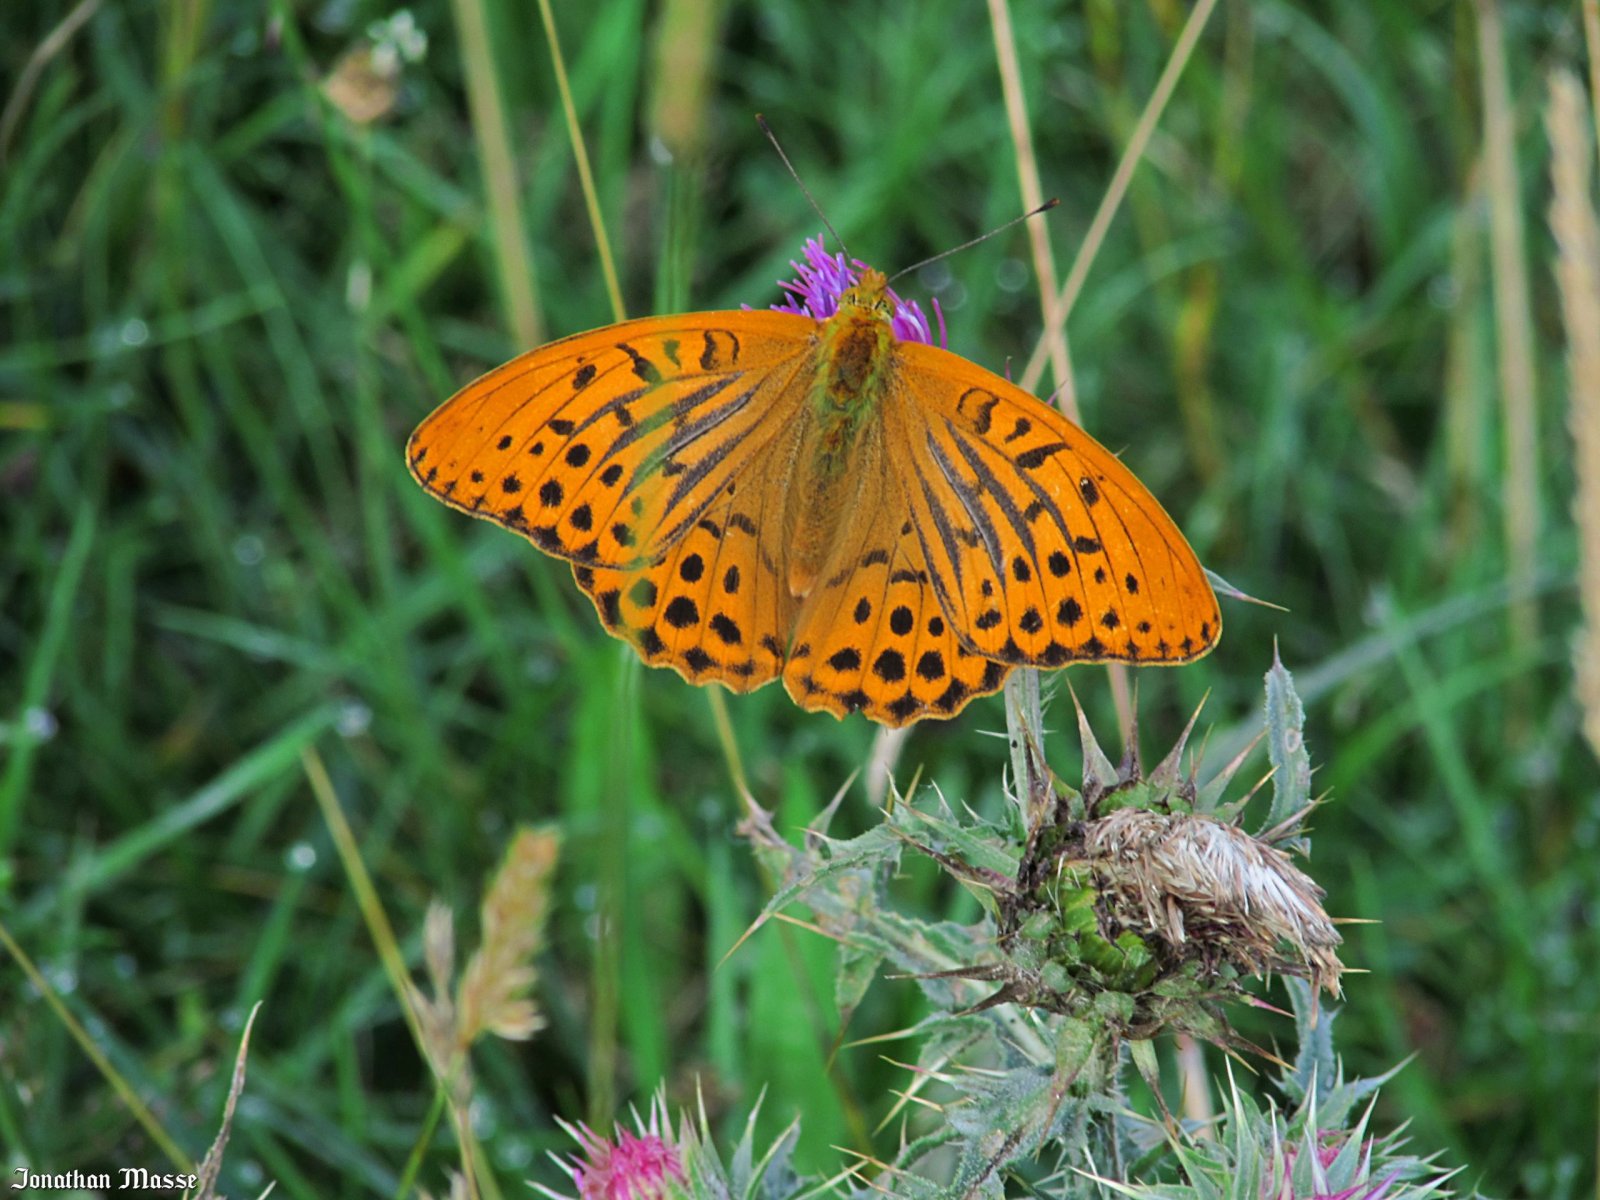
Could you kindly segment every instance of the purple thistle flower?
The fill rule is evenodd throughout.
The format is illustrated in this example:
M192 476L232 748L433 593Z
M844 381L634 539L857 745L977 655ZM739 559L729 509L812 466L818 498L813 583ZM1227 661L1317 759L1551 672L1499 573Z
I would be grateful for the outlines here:
M1283 1146L1283 1176L1280 1182L1262 1178L1262 1200L1385 1200L1400 1174L1397 1170L1376 1185L1369 1179L1338 1191L1323 1191L1320 1186L1326 1186L1322 1173L1335 1162L1344 1148L1344 1133L1331 1129L1321 1134L1315 1154L1316 1162L1314 1192L1304 1197L1295 1192L1292 1177L1299 1148L1293 1144ZM1370 1139L1362 1146L1364 1161L1371 1156L1373 1144Z
M680 1151L672 1142L663 1102L652 1104L648 1120L635 1119L639 1129L637 1135L618 1124L615 1140L605 1138L581 1123L575 1126L559 1119L558 1123L579 1143L584 1155L557 1160L569 1174L578 1191L578 1200L662 1200L688 1184ZM547 1196L559 1195L541 1187Z
M842 293L857 284L868 264L858 259L847 264L844 253L831 254L826 251L822 236L807 239L804 245L804 263L790 260L797 277L794 281L780 281L779 285L788 295L784 302L772 306L773 310L807 316L823 321L836 313ZM935 344L931 324L917 303L904 300L891 288L888 293L895 309L891 330L900 339L947 347L947 337L941 308L935 299L933 307L939 326L939 340Z

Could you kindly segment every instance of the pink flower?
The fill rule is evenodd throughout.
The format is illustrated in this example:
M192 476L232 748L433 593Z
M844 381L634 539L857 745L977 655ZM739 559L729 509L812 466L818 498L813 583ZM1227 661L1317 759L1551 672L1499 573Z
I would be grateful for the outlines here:
M1262 1200L1384 1200L1398 1176L1398 1172L1374 1186L1370 1181L1332 1192L1317 1188L1311 1194L1303 1196L1296 1192L1291 1181L1299 1147L1290 1144L1283 1147L1284 1153L1283 1178L1281 1184L1275 1184L1269 1179L1263 1180ZM1316 1183L1324 1183L1323 1171L1334 1163L1343 1149L1342 1136L1337 1130L1322 1134L1316 1151L1317 1167L1313 1172ZM1363 1154L1370 1154L1372 1145L1369 1141L1363 1148Z
M806 240L804 247L804 263L790 260L797 277L794 281L780 281L780 287L789 294L785 301L771 307L776 311L806 315L818 320L825 320L837 311L841 295L859 282L860 274L868 265L859 259L847 264L844 253L828 254L820 236ZM903 340L933 344L932 327L917 303L906 301L891 289L888 294L895 306L892 328L895 336ZM936 301L933 306L939 321L939 346L947 345L942 313Z
M617 1125L615 1141L599 1136L585 1125L562 1124L583 1149L583 1158L574 1157L564 1164L578 1190L579 1200L658 1200L671 1194L670 1184L686 1185L687 1181L678 1149L662 1136L661 1108L653 1105L649 1122L640 1122L637 1134Z

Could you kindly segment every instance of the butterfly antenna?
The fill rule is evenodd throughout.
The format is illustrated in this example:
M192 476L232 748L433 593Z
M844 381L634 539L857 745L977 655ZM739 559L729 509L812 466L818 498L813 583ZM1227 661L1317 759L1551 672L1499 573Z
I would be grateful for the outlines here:
M849 253L842 238L829 220L788 157L762 114L756 114L756 121L809 203L848 259Z
M981 243L1031 218L1059 206L1059 198L1052 198L1040 206L958 246L946 250L903 269L890 276L890 282L930 264L951 256Z

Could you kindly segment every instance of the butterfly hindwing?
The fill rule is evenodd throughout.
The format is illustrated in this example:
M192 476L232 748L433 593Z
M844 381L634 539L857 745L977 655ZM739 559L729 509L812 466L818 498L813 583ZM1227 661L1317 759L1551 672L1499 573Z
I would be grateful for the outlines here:
M999 689L1009 668L970 650L957 635L936 592L906 500L895 477L869 452L862 456L869 460L851 510L859 519L847 523L817 587L800 609L784 683L794 700L806 708L827 710L838 716L860 711L876 722L897 728L923 717L949 717L974 698Z
M792 314L736 312L644 319L575 335L518 357L463 389L419 425L408 446L407 461L416 480L443 502L516 531L550 553L584 565L616 569L647 565L688 532L725 485L748 465L783 422L783 409L805 395L793 380L807 365L816 322Z
M778 563L762 546L762 529L742 491L730 482L684 536L677 540L657 562L622 571L574 564L575 579L591 597L607 630L631 643L647 664L673 666L691 683L720 682L738 693L751 690L775 679L782 669L788 631L793 622L794 602L779 582Z
M1075 661L1186 662L1206 652L1220 635L1220 615L1213 592L1194 553L1157 501L1123 464L1065 417L998 377L936 347L908 343L899 345L897 386L887 415L912 470L908 488L913 517L947 616L973 651L1009 664L1054 667Z

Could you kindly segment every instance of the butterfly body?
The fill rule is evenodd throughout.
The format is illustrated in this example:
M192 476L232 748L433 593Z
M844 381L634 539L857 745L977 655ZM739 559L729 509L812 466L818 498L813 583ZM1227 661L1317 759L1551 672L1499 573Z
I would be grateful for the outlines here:
M807 411L802 414L795 472L788 488L788 585L792 596L802 600L809 592L838 540L841 522L849 512L862 479L869 476L862 460L870 451L861 441L872 436L890 378L895 339L891 327L892 309L886 298L887 282L879 272L868 272L861 284L842 295L838 312L816 330L812 355L814 384Z
M420 425L407 448L411 472L428 491L457 508L496 521L569 562L606 626L652 664L673 666L687 679L748 691L779 677L799 704L841 715L859 711L889 726L954 714L971 699L999 688L1012 665L1059 666L1078 661L1185 662L1206 652L1221 632L1215 596L1181 533L1127 468L1055 410L958 355L895 335L893 299L882 273L868 270L825 320L784 312L713 312L632 321L577 335L523 355L465 388Z

